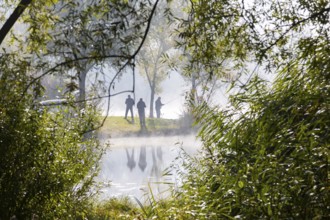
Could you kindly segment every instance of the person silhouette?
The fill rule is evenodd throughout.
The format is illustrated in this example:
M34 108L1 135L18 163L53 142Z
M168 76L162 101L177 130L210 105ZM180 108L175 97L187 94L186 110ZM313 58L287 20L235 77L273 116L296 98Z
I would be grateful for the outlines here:
M127 119L128 111L130 111L132 120L132 122L134 122L133 107L135 103L133 99L132 99L130 95L129 94L125 102L126 106L125 117L125 119Z
M160 118L161 112L162 111L160 111L162 106L164 105L161 101L161 97L158 97L158 98L155 103L155 108L157 116L157 118Z
M145 117L145 110L146 106L142 98L140 98L139 102L137 104L138 111L140 122L141 129L146 128Z

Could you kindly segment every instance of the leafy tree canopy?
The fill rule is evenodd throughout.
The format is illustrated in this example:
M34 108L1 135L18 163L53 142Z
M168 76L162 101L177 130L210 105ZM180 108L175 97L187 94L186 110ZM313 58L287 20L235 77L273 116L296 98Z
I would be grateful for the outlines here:
M202 219L326 219L330 217L328 205L330 201L329 194L329 128L330 124L328 113L330 105L329 92L330 76L329 61L329 18L330 6L328 1L229 1L190 1L190 16L188 20L184 20L181 45L191 54L191 68L202 65L212 73L221 74L221 61L228 61L232 70L244 68L250 78L245 82L236 81L235 85L240 85L236 93L231 96L228 108L210 107L205 103L194 110L202 127L199 135L203 143L202 157L191 160L186 166L189 171L182 188L176 195L166 216L179 219L197 218ZM276 78L273 83L265 82L245 65L252 61L264 67L264 71L276 73Z
M1 153L0 168L0 219L9 219L14 216L20 219L28 219L38 217L42 219L69 219L84 216L85 209L90 196L96 191L92 190L94 178L97 174L99 160L103 150L92 131L97 128L99 117L97 109L89 103L82 109L76 109L74 97L66 96L66 105L58 107L43 107L38 104L44 94L40 80L46 75L57 73L70 76L85 66L81 64L101 63L110 58L117 58L114 63L123 68L131 63L141 47L147 32L145 28L152 17L150 5L156 6L157 0L154 5L148 2L126 1L52 1L27 1L23 0L12 6L12 1L3 1L4 7L13 10L13 17L3 18L19 27L7 35L12 26L8 26L7 30L1 29L1 37L8 37L1 43L2 49L0 56L0 92L1 96L0 107L1 116L0 121L0 149Z

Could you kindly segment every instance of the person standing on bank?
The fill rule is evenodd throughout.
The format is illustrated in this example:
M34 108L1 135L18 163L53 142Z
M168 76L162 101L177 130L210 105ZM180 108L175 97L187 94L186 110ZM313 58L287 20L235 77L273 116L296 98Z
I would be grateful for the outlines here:
M132 112L131 113L132 123L134 123L133 107L135 103L135 102L131 97L129 94L128 97L125 102L126 106L125 119L127 119L128 111Z
M155 103L155 108L157 116L157 118L160 118L161 112L162 111L160 111L162 106L164 105L161 101L161 97L158 97L158 98Z
M142 98L140 98L139 102L137 104L138 112L140 121L140 125L142 129L145 128L146 128L145 117L145 110L146 106Z

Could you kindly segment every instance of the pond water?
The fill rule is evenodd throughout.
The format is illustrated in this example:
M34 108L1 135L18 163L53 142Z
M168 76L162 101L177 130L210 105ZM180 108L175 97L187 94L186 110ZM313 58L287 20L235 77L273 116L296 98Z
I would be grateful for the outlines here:
M172 165L179 166L179 162L175 160L183 151L192 156L196 154L201 145L199 141L192 135L186 136L142 137L112 138L108 140L111 145L110 149L106 152L101 161L101 170L97 181L104 182L111 181L110 186L103 187L99 198L106 199L110 197L119 197L126 196L138 199L144 201L147 197L148 193L152 192L153 196L158 197L166 197L169 193L169 187L175 187L179 182L178 176L175 171L169 167ZM165 171L171 171L171 175L164 175Z

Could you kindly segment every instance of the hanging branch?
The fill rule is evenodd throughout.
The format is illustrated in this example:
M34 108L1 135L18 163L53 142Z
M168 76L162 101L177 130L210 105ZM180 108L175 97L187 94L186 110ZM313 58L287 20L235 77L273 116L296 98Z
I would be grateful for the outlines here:
M330 8L328 7L329 8L324 8L321 10L312 14L308 17L298 21L292 22L288 29L283 32L279 37L272 42L265 48L261 50L261 58L264 57L267 52L276 45L282 40L283 40L288 33L296 27L300 25L301 24L314 19L320 16L330 12Z
M23 92L22 97L26 94L31 85L36 82L44 76L54 71L61 66L67 65L67 64L81 60L103 59L110 58L123 58L128 59L122 67L121 67L113 78L109 85L108 94L107 96L100 97L96 97L84 100L76 101L76 103L80 102L84 102L104 98L108 98L108 106L106 115L99 127L89 130L91 131L95 130L103 126L106 119L108 115L110 106L110 97L121 94L127 92L134 92L135 86L135 79L133 79L133 90L129 90L123 91L117 93L111 94L110 88L111 88L116 78L118 77L125 67L127 67L135 58L143 46L149 32L151 24L151 22L158 4L160 0L156 0L156 1L152 9L149 17L147 21L147 25L144 34L140 43L138 47L133 54L129 56L115 55L108 56L86 57L81 57L76 59L63 62L59 63L31 81ZM0 31L0 45L13 26L27 7L28 7L33 0L21 0L21 1L14 11L3 26ZM135 76L134 70L135 68L134 61L133 62L133 75ZM55 105L50 103L49 105Z
M150 29L152 19L154 15L156 9L159 2L159 0L157 0L154 5L152 9L151 13L148 19L146 30L145 29L144 35L141 42L139 46L136 50L126 62L117 72L110 83L108 89L108 102L106 114L103 119L101 123L98 127L86 131L86 133L89 132L96 130L100 128L104 125L105 121L108 116L110 108L110 98L113 96L121 94L125 92L134 92L135 84L135 79L133 79L133 91L123 91L115 94L111 94L111 90L110 90L115 80L120 74L123 70L124 68L130 64L132 60L134 60L137 55L141 49L146 39ZM133 61L133 78L135 75L135 66Z
M138 47L132 55L125 56L123 55L116 55L102 56L98 56L82 57L71 60L65 61L55 65L55 66L51 68L39 76L33 79L27 86L23 92L22 97L26 94L28 90L33 84L39 80L44 76L54 71L61 66L62 66L75 62L82 60L86 60L114 58L123 58L128 60L125 63L119 70L114 77L108 88L111 88L112 85L114 81L119 75L126 66L133 61L141 49L146 39L150 29L152 19L156 9L159 2L159 0L157 0L154 5L152 9L149 17L147 21L147 26L141 41ZM111 89L109 89L109 98L110 96L110 90ZM85 101L87 100L83 100L81 101Z

